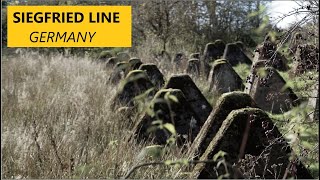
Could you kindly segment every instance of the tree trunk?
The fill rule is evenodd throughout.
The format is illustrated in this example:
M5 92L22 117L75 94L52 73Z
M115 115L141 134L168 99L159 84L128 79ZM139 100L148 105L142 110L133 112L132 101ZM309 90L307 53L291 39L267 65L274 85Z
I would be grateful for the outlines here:
M259 14L256 18L256 26L254 27L259 28L260 24L260 18ZM257 0L256 3L256 11L259 12L260 12L260 0Z

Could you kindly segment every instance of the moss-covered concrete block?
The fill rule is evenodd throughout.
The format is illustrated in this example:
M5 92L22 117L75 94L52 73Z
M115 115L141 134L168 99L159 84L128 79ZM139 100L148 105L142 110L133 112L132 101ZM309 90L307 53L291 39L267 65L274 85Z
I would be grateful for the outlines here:
M134 57L135 58L131 58L128 62L130 66L130 70L135 70L139 69L140 65L142 65L143 64L141 60L141 59Z
M164 128L161 128L156 125L154 125L151 123L161 120L162 124L169 123L173 124L175 128L177 135L177 141L180 146L188 141L191 142L199 131L199 127L197 124L197 120L194 112L191 108L184 95L182 91L178 89L163 89L157 92L151 103L149 113L147 113L138 121L133 129L134 138L136 138L138 142L144 140L148 140L152 141L157 144L166 144L168 139L172 134Z
M200 120L199 125L202 126L206 120L212 110L212 107L208 102L204 96L195 84L189 75L183 74L179 74L181 75L173 75L166 84L165 87L166 88L180 89L182 91L186 98L187 102L188 102L198 118L196 118Z
M293 177L301 179L310 179L312 177L306 168L299 161L290 158L292 151L290 147L270 118L263 110L255 108L244 108L242 109L232 111L223 122L219 130L208 146L205 152L201 157L200 160L209 160L213 159L214 155L220 151L227 153L224 158L228 165L227 169L228 169L230 176L227 178L237 178L234 169L240 170L245 178L254 178L256 177L269 179L280 178L284 177L285 173L287 178ZM205 164L197 164L192 173L191 178L207 179L208 178L217 178L226 173L226 169L222 166L216 168L217 163ZM255 158L251 163L241 164L241 161L244 157L249 155ZM274 168L277 167L277 175L273 174L275 173ZM253 171L255 173L251 173L249 170Z
M130 58L130 55L128 53L124 52L121 52L117 53L116 57L118 58L120 62L128 62Z
M292 70L294 74L300 74L304 73L309 70L319 70L319 50L316 46L308 44L301 44L297 46L295 55L295 59L294 64Z
M192 53L191 55L190 53L189 59L200 59L200 53Z
M223 55L225 47L225 43L221 40L216 40L215 42L206 44L203 56L204 56L202 62L200 63L204 64L202 66L204 74L208 77L211 68L210 63L214 62L215 60L220 59Z
M250 75L249 83L247 83L246 92L248 92L260 108L266 111L273 113L279 114L290 110L294 106L299 105L300 101L297 96L290 87L286 87L286 82L281 76L274 68L270 67L263 67L260 62L260 67L258 63L257 65Z
M247 48L242 41L238 41L234 43L246 54L246 56L252 61L253 61L254 55L254 53Z
M200 60L198 59L191 59L187 61L189 62L188 63L186 71L188 74L198 77L200 76Z
M129 72L130 66L128 62L118 62L114 67L114 68L109 78L109 81L111 81L111 83L116 84L122 79L124 79L128 72Z
M145 71L147 74L152 83L159 89L160 89L164 86L165 82L164 77L163 75L155 64L150 63L148 64L144 64L140 65L139 69Z
M106 68L110 69L114 68L117 63L119 62L117 58L115 57L110 57L106 62Z
M238 91L226 93L221 96L218 100L214 109L202 127L199 133L192 144L188 154L196 159L197 159L204 153L212 139L217 133L223 122L231 111L234 110L249 107L256 107L256 105L252 98L248 94Z
M219 95L228 92L230 92L238 90L243 90L244 86L240 77L228 62L228 61L224 59L220 59L215 61L209 75L209 91L213 92L214 94Z
M134 105L133 99L137 96L138 96L144 93L148 90L152 90L148 95L149 97L155 94L155 91L154 86L150 80L145 72L141 70L133 70L135 71L130 71L126 77L123 81L119 86L120 86L118 93L115 96L113 100L113 107L119 106L123 106L130 107Z
M252 63L252 62L248 56L234 43L231 43L227 44L223 55L223 59L226 59L232 66L236 66L238 64L243 63L241 64L246 64L251 65Z
M109 51L103 51L99 54L98 59L100 62L106 62L109 58L113 57L112 53Z
M262 44L258 45L255 51L256 52L254 57L253 62L262 61L264 61L265 67L272 67L278 70L283 71L287 71L288 69L288 64L287 66L288 61L285 57L284 55L277 51L277 46L275 42L273 42L271 37L267 35L265 38L264 42Z

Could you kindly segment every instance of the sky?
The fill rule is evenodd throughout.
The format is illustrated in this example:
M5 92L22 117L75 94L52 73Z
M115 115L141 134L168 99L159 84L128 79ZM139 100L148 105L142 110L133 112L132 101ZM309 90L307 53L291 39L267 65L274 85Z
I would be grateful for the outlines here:
M270 19L271 20L276 18L281 15L286 14L298 7L300 6L294 1L272 1L268 7L269 7L267 12L268 12ZM292 15L292 16L287 17L276 25L281 28L287 28L290 24L302 19L303 17L303 15L297 16L296 15ZM301 3L301 2L302 1L298 2Z
M284 14L286 14L298 7L300 6L295 2L298 1L300 3L304 2L301 0L295 0L297 1L292 0L272 0L269 4L267 10L267 12L270 18L270 20L275 19ZM294 15L287 17L278 23L277 26L281 28L286 28L291 25L290 24L302 19L303 17L303 15L298 16Z

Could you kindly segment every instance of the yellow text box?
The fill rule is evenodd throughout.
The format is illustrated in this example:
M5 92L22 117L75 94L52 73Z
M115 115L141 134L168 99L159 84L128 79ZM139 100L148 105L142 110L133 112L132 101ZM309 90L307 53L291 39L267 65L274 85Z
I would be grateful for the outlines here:
M7 12L8 30L8 47L131 47L131 34L132 30L131 19L131 6L8 6Z

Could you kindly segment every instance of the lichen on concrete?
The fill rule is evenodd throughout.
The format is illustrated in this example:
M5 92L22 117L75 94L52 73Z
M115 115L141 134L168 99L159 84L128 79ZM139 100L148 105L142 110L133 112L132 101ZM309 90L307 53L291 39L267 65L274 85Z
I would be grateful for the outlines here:
M221 96L218 100L214 111L212 111L210 115L202 127L200 131L194 141L190 149L189 154L191 156L195 156L195 160L199 157L204 153L212 139L216 134L221 126L222 123L226 118L231 111L234 110L242 108L251 107L256 107L256 104L248 94L239 91L235 91L235 92L226 93Z

